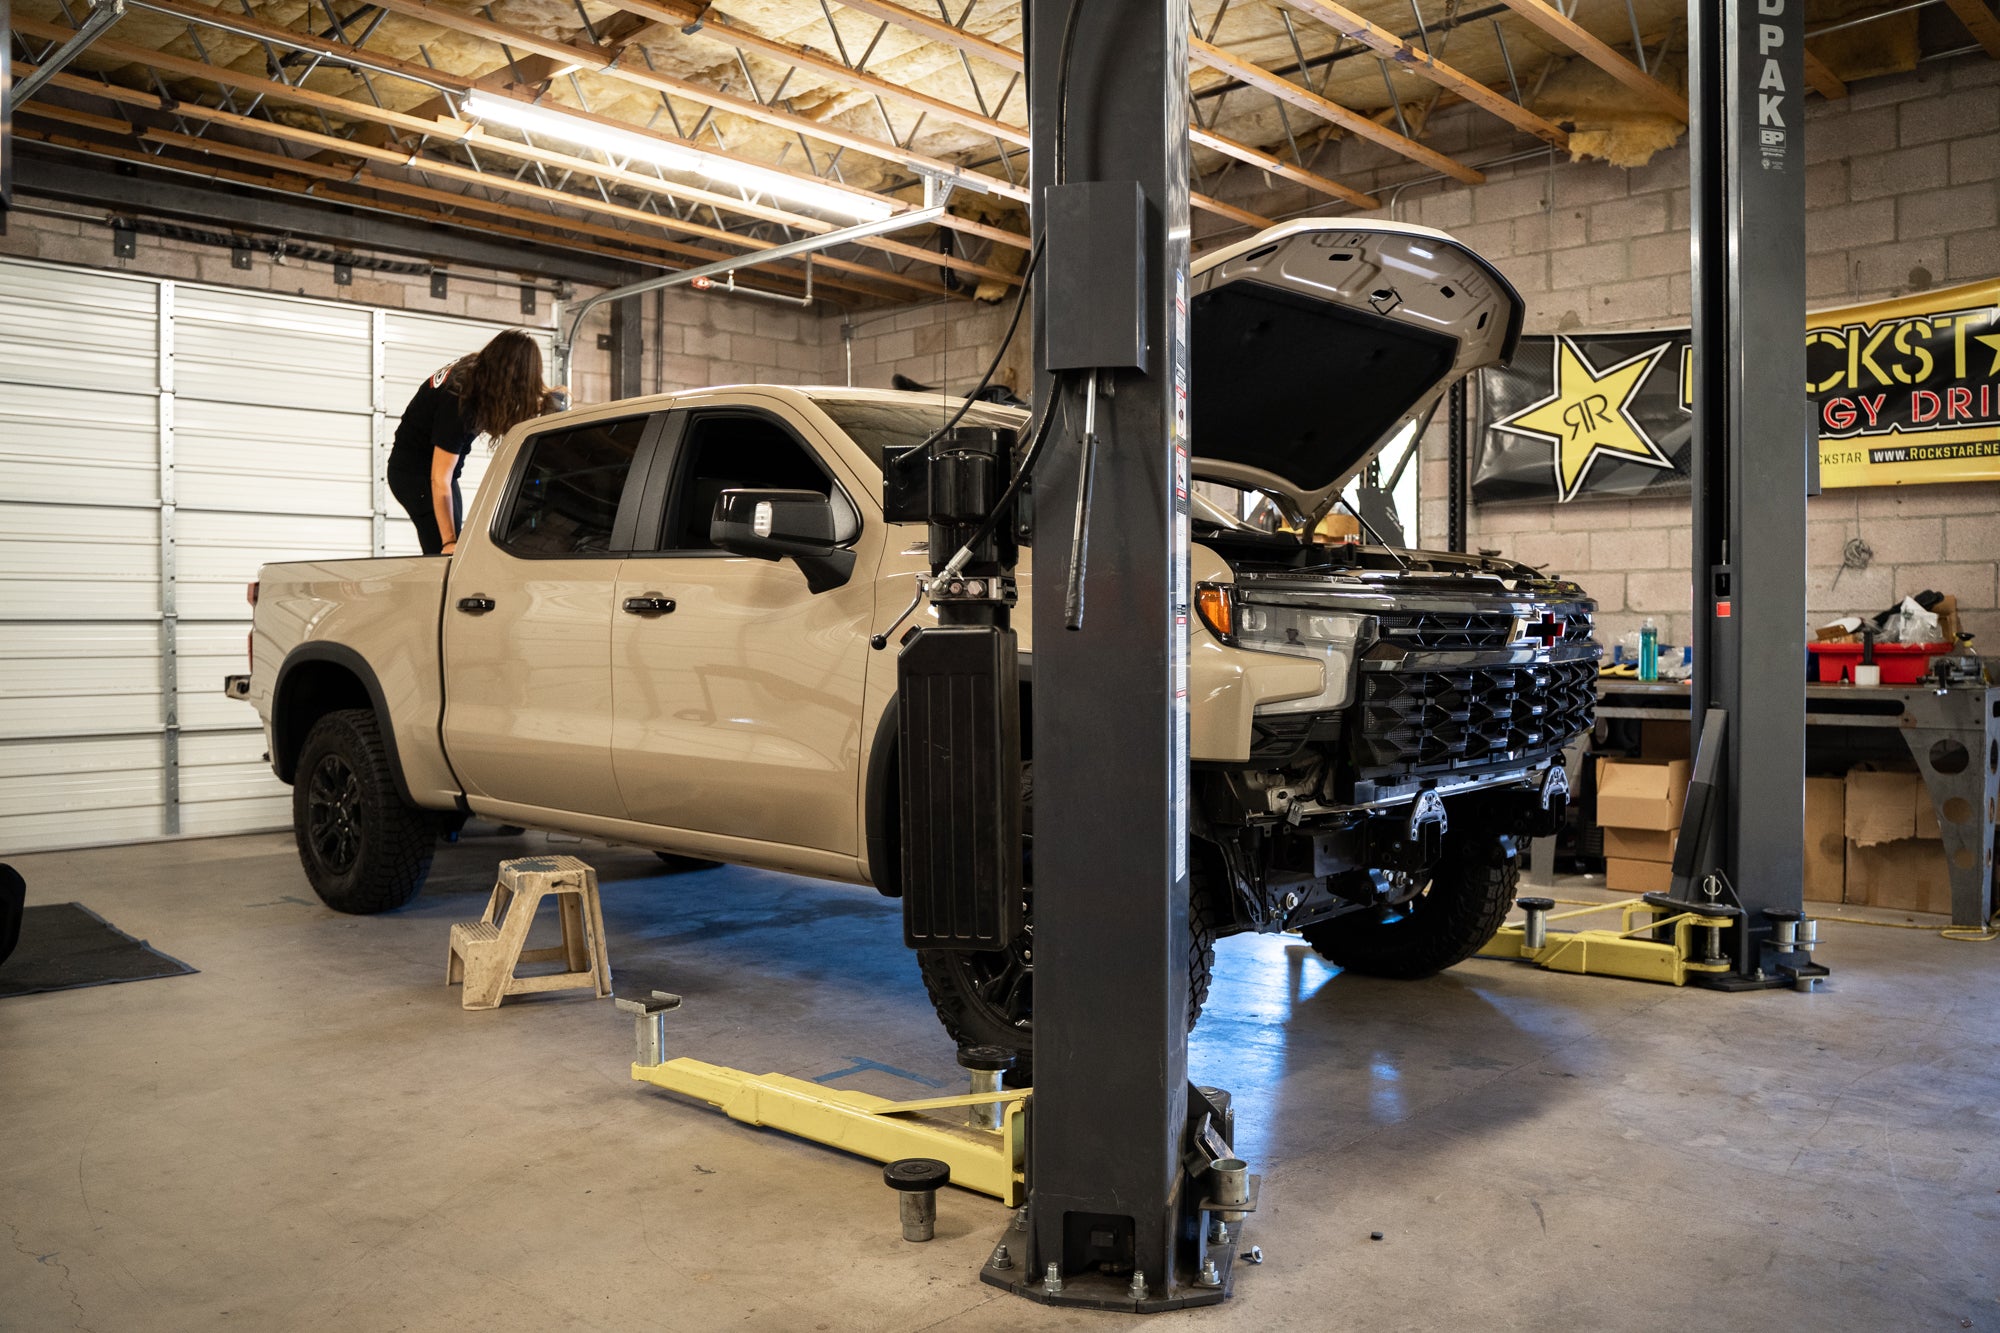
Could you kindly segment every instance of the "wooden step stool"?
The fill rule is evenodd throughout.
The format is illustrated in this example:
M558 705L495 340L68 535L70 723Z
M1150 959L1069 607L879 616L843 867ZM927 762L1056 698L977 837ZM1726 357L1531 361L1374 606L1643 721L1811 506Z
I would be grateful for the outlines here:
M482 919L452 925L446 984L464 983L462 1006L467 1009L496 1009L507 995L591 986L598 997L611 995L611 978L597 881L593 867L567 854L504 860ZM543 899L555 897L563 942L553 947L529 950L523 947ZM563 961L566 971L522 977L514 975L520 963Z

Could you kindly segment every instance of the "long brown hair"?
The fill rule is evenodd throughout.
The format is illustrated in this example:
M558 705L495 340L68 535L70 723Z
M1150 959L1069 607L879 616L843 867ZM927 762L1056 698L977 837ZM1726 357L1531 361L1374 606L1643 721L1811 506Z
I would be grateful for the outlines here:
M469 425L497 440L514 426L545 411L547 391L543 382L543 363L540 349L528 335L516 329L499 333L475 355L460 363L451 377L461 402L461 418Z

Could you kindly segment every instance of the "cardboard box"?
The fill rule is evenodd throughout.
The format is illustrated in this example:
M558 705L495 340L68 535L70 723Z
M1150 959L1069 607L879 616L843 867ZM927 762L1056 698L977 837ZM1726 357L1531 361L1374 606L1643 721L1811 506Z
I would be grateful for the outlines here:
M1804 895L1808 900L1836 903L1844 902L1846 853L1844 825L1846 779L1839 777L1808 777L1805 781Z
M1597 822L1600 827L1647 830L1677 830L1681 823L1691 766L1686 759L1660 760L1601 759L1598 770Z
M1907 839L1870 845L1848 843L1846 855L1846 902L1882 908L1949 915L1951 906L1948 866L1942 844L1928 840Z
M1633 893L1666 892L1671 888L1672 868L1670 863L1640 860L1606 858L1605 887L1618 892Z
M1672 861L1677 838L1677 830L1653 830L1606 827L1602 829L1604 840L1604 856L1609 859L1649 861L1668 863Z
M1646 759L1667 760L1691 758L1691 727L1687 720L1649 720L1641 720L1640 757Z
M1941 831L1936 807L1927 784L1919 776L1914 789L1914 836L1919 839L1941 839Z
M1855 767L1846 777L1844 826L1846 838L1857 845L1869 846L1913 838L1916 834L1916 797L1922 790L1922 783L1914 771L1879 771Z

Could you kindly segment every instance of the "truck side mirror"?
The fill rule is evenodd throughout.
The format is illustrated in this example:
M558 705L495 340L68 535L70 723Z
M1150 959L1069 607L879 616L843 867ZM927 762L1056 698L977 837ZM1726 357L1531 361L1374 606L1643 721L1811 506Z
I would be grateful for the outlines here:
M805 575L810 591L818 593L843 585L852 574L856 555L841 543L852 540L854 524L843 519L829 496L811 490L763 490L739 489L720 492L712 515L709 536L713 545L730 553L768 560L794 559Z

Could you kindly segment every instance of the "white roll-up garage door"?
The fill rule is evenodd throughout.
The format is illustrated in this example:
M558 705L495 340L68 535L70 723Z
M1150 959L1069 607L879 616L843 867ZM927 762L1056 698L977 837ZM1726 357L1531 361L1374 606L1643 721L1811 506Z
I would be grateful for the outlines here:
M397 414L423 376L488 340L502 325L0 259L0 852L277 828L289 823L288 791L271 776L254 713L219 692L224 674L244 670L248 582L266 561L416 552L414 532L379 482ZM468 497L485 471L485 441L465 468Z

